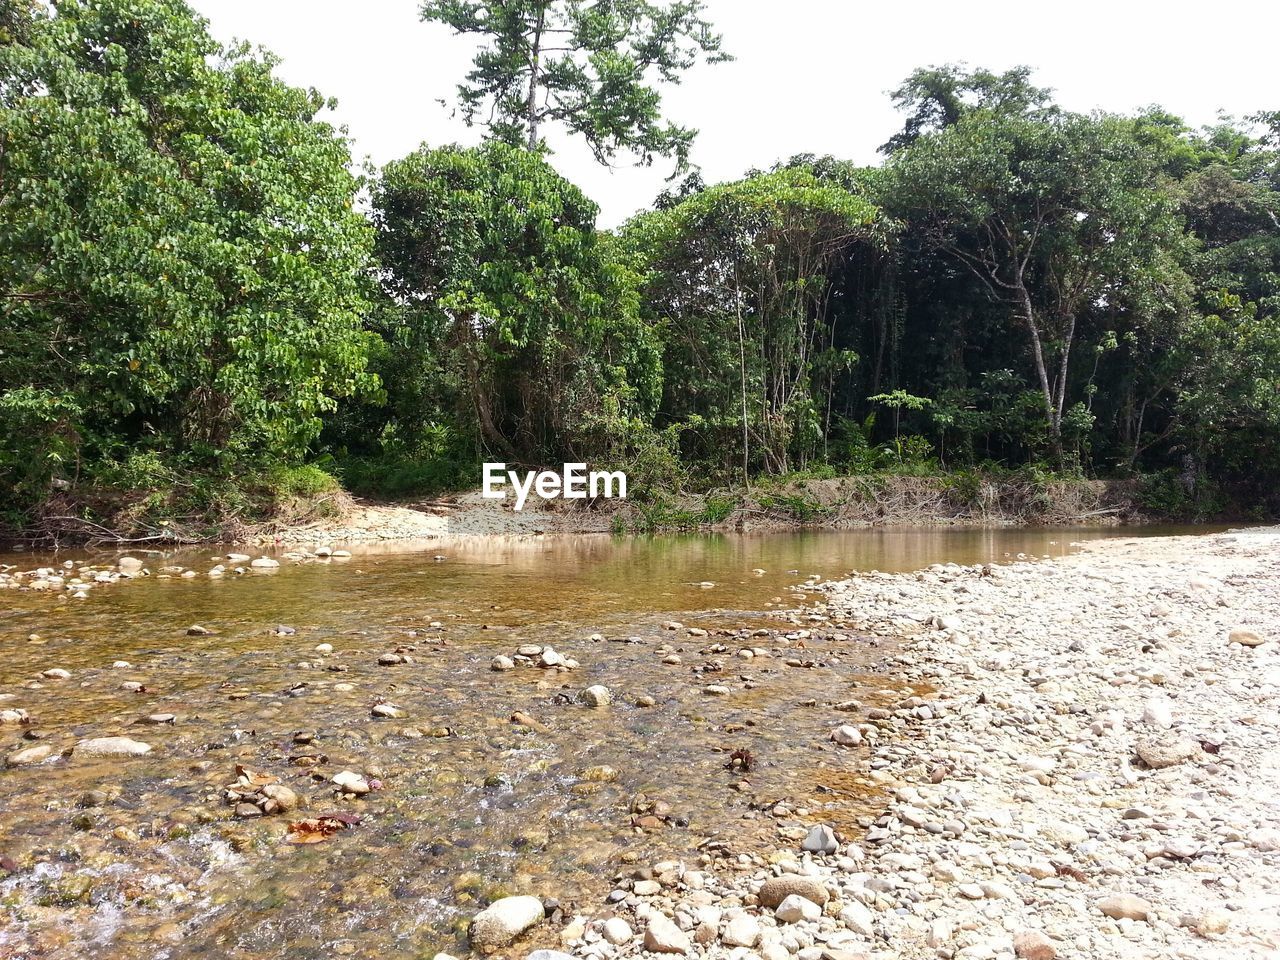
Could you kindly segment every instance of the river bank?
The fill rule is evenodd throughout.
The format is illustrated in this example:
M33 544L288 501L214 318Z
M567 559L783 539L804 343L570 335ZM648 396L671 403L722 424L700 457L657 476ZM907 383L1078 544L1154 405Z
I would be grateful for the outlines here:
M176 522L132 508L112 511L103 507L112 498L100 498L90 505L64 495L50 516L33 520L28 529L0 530L0 543L36 547L84 545L162 549L203 543L250 546L296 545L305 546L421 540L457 541L476 538L595 533L726 532L770 532L792 530L841 530L898 526L952 526L1136 524L1185 520L1184 503L1170 501L1170 509L1154 509L1145 502L1141 481L1033 478L1017 473L960 472L923 475L876 474L761 480L748 488L737 486L704 493L634 491L632 500L564 501L531 497L523 510L514 510L510 500L484 499L478 489L426 498L385 501L352 497L336 486L311 499L291 498L252 521L237 513L221 518L187 519Z
M815 622L909 640L887 666L906 682L938 690L853 716L831 715L834 739L848 744L849 767L866 771L889 792L883 811L851 832L822 826L839 808L777 806L779 853L721 863L709 856L655 868L654 882L624 879L615 893L617 918L572 927L566 949L579 958L627 957L646 950L706 957L847 960L857 957L950 958L1274 957L1280 946L1280 803L1279 708L1280 532L1272 529L1198 537L1099 542L1058 561L975 567L939 566L909 575L869 574L827 584Z

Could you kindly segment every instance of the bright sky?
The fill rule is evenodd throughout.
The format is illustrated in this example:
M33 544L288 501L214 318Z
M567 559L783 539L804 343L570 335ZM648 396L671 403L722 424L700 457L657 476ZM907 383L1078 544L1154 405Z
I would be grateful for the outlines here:
M1059 102L1070 109L1123 111L1157 102L1196 125L1212 122L1220 109L1237 115L1276 108L1274 39L1280 26L1280 5L1254 0L1217 0L1203 17L1182 15L1172 3L1147 0L972 0L859 2L844 0L706 0L707 14L721 31L736 62L694 69L664 96L668 117L700 131L692 156L709 182L726 180L798 153L832 154L864 163L876 162L875 148L899 128L899 119L884 94L916 67L959 61L998 70L1025 63L1036 69L1035 81L1056 90ZM219 40L244 39L267 47L283 58L280 75L296 85L313 86L340 102L334 120L349 127L357 156L381 164L404 155L422 144L477 143L481 130L465 128L445 107L470 62L470 44L441 26L420 23L416 0L189 0L210 22ZM671 167L602 169L584 149L552 138L556 167L602 206L601 225L610 227L652 203Z

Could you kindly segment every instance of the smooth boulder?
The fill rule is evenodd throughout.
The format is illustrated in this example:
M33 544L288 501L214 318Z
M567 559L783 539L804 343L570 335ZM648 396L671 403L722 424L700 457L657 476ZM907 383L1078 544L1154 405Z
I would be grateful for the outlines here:
M541 922L545 915L543 904L537 897L523 895L500 898L472 919L468 932L468 938L473 947L481 949L495 949L508 945L526 931Z

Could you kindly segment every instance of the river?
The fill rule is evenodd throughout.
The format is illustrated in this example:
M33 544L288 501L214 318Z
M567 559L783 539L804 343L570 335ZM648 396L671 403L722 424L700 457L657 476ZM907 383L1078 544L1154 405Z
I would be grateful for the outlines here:
M565 917L600 904L616 871L669 856L732 856L776 841L776 824L760 811L783 801L802 819L851 823L873 810L875 789L853 755L828 742L838 703L889 704L914 694L881 668L887 642L828 628L810 634L802 611L816 581L857 572L1062 555L1084 538L1136 534L1134 529L893 529L867 531L639 538L572 537L350 547L353 557L209 579L216 549L139 554L153 575L90 589L82 601L63 592L0 591L0 708L26 710L32 722L0 726L0 754L49 744L49 759L0 771L0 957L136 958L376 956L389 960L465 952L466 921L487 901L512 892L558 899ZM284 785L304 800L300 810L247 819L223 796L239 769ZM523 664L498 672L490 664L524 645L548 645L580 665L567 671ZM66 751L84 738L120 735L152 745L146 756L96 758ZM114 555L74 551L58 555L0 554L0 562L25 571L44 563L111 564ZM355 821L322 842L298 845L289 825L327 812ZM376 788L360 798L336 795L331 776L349 770ZM592 684L610 688L612 705L590 708L577 697ZM378 703L395 704L400 717L373 717ZM194 579L160 573L166 567L196 569ZM735 750L751 754L750 770L731 760Z

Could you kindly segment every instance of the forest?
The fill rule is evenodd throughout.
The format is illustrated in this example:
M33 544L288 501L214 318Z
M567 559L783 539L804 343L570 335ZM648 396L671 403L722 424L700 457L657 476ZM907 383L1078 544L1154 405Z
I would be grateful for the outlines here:
M17 531L69 513L101 524L187 522L269 513L280 500L343 488L378 497L407 497L476 486L485 459L534 468L573 460L630 472L633 497L740 486L774 478L888 473L1133 478L1154 509L1179 516L1274 513L1280 504L1280 112L1261 108L1196 129L1157 106L1125 114L1064 110L1028 67L999 72L952 64L918 68L890 94L903 119L869 167L831 156L795 155L726 183L706 183L698 172L695 133L664 118L659 90L698 63L713 65L731 54L697 2L426 1L421 19L481 41L457 105L483 135L476 147L432 142L378 170L361 170L346 134L324 120L326 97L282 82L273 56L247 45L223 46L182 0L0 0L0 513ZM558 173L544 136L553 125L583 139L600 161L670 165L670 188L615 231L599 228L597 205Z

